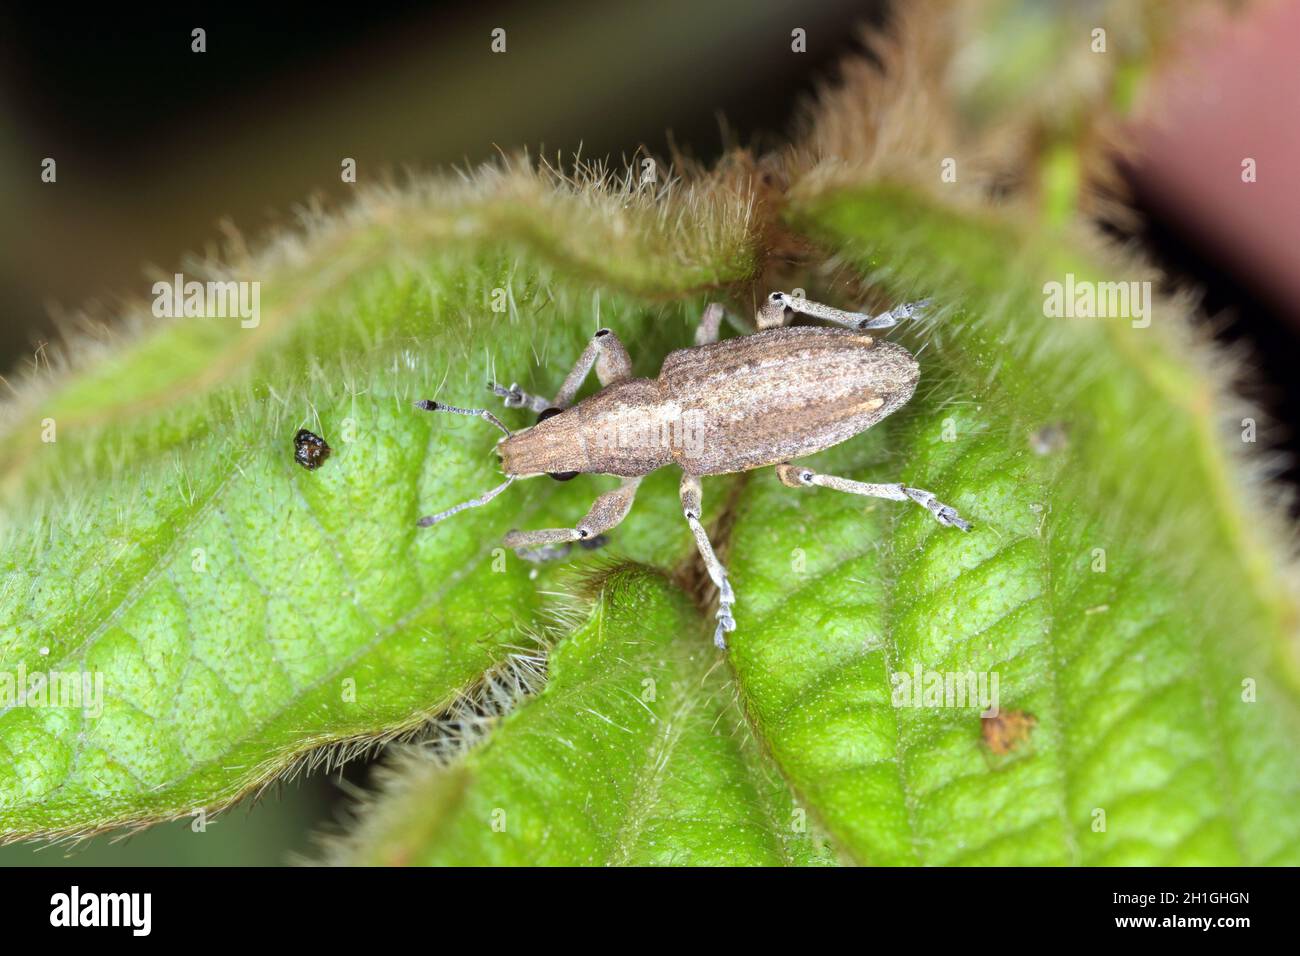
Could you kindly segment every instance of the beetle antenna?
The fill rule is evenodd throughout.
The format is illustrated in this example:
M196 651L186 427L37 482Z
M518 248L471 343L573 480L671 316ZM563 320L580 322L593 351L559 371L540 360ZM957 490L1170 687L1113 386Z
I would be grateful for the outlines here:
M414 403L415 407L428 411L440 411L474 417L482 417L503 432L506 437L511 437L511 432L496 416L486 409L467 409L449 405L431 400L421 400Z
M422 517L417 523L419 527L430 527L466 509L486 505L513 483L517 476L511 475L501 484L487 492L477 497L461 503L439 513Z

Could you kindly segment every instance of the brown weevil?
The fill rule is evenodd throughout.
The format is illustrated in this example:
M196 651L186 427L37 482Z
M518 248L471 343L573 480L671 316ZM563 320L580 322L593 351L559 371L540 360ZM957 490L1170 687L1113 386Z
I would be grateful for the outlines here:
M536 424L514 434L487 409L464 409L428 400L415 403L421 409L482 417L505 433L496 446L506 480L485 494L418 521L425 528L468 508L486 505L516 480L546 475L562 481L587 472L622 477L621 486L600 496L576 527L512 532L505 537L506 546L522 552L570 542L586 542L618 525L628 514L643 476L671 464L681 468L680 496L683 511L719 597L715 643L725 651L725 634L734 630L734 592L701 523L701 478L774 465L780 482L794 488L820 486L853 494L920 503L942 524L969 531L970 525L930 492L898 484L866 483L818 473L792 461L842 443L885 418L912 398L919 376L918 362L904 347L874 338L867 330L890 328L928 303L909 303L874 317L840 310L781 292L772 292L757 313L757 333L719 342L723 308L715 302L706 309L697 331L695 346L669 353L656 379L633 378L630 355L611 329L598 329L552 401L490 383L507 407L526 407L539 414ZM787 310L834 323L842 328L785 327ZM573 398L594 366L602 390L575 404Z

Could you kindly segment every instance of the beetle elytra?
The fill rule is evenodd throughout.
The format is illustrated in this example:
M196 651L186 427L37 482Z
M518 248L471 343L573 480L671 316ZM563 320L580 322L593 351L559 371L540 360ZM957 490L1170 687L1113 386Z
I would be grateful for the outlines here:
M633 378L629 354L612 330L598 329L552 401L490 384L508 407L526 407L538 413L538 423L514 434L489 410L460 408L428 400L415 403L421 409L482 417L505 433L496 446L506 481L480 496L419 520L425 528L468 508L486 505L516 480L546 475L563 481L585 472L621 476L621 486L600 496L576 527L509 532L504 543L524 556L553 555L573 542L589 542L620 523L629 514L640 480L652 471L671 465L681 467L680 498L684 515L719 597L715 643L725 651L727 633L735 630L734 592L702 524L702 477L774 466L781 483L794 488L817 486L863 496L917 502L942 524L969 531L969 523L927 491L898 484L866 483L819 473L791 461L842 443L887 417L913 397L920 366L906 348L871 337L869 330L889 328L928 303L910 303L874 317L840 310L781 292L772 292L757 313L758 333L719 341L723 307L712 303L700 321L695 346L669 353L656 379ZM835 323L839 328L785 326L787 310ZM594 366L602 390L575 404L575 395Z

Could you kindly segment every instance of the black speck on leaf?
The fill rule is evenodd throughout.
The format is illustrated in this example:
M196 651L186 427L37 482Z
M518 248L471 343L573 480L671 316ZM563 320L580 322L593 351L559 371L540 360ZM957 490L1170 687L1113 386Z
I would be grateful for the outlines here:
M330 446L320 437L305 429L300 429L295 436L294 440L295 450L295 459L300 465L309 470L315 470L327 459L331 452Z

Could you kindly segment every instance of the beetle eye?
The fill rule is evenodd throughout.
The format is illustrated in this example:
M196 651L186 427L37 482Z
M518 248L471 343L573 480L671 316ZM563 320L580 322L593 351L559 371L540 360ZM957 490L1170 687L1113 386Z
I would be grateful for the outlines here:
M772 292L769 299L773 302L778 302L782 301L784 297L782 292Z
M567 481L576 477L579 473L575 471L567 471L569 472L548 473L549 477L550 477L557 481Z
M560 414L562 410L554 407L550 407L539 413L537 419L537 423L540 423L556 415Z

